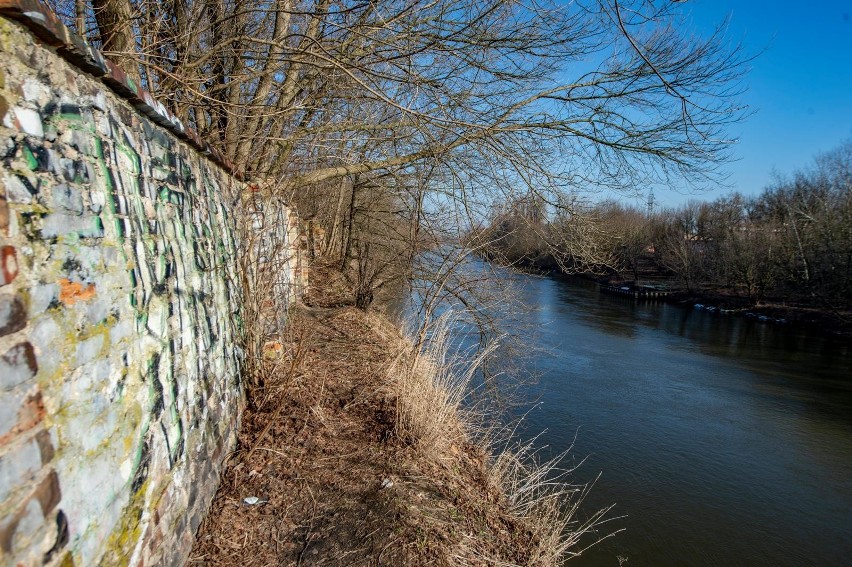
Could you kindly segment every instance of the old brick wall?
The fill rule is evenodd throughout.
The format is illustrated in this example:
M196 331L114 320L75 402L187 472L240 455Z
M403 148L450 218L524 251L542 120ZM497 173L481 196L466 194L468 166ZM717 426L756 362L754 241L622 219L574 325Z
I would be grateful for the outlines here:
M290 305L303 294L308 281L307 258L309 252L306 238L301 232L300 222L294 211L280 199L272 196L255 193L243 200L241 210L249 226L250 236L245 237L244 247L246 257L243 265L249 284L251 296L244 306L245 314L261 333L259 339L276 339L284 330Z
M216 152L202 152L204 145L117 70L53 22L18 8L27 2L0 2L0 11L29 25L0 16L0 353L0 565L146 565L182 563L214 493L225 454L233 447L243 398L239 381L240 353L235 341L241 293L235 271L237 245L227 203L239 184L221 165L228 166Z

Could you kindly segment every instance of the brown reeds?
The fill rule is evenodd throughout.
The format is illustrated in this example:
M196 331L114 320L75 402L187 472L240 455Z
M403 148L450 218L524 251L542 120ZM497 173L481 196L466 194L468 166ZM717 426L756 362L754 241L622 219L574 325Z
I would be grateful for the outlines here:
M394 340L397 352L388 371L388 384L396 404L396 433L401 441L413 444L423 458L444 463L448 470L457 470L451 464L458 452L451 449L472 442L482 457L486 478L492 490L503 497L494 510L512 515L522 532L531 535L522 542L524 565L552 566L562 564L599 540L594 529L603 522L608 509L596 511L582 520L578 520L580 507L590 487L570 484L572 470L560 467L565 454L549 459L540 458L534 440L523 442L511 441L511 428L494 426L495 417L477 407L464 405L476 369L497 347L496 341L475 353L453 351L452 340L453 315L446 314L436 320L429 331L419 335L429 337L420 350L398 333ZM488 564L513 564L482 554L490 547L474 540L477 535L467 535L454 556L463 564L474 557Z

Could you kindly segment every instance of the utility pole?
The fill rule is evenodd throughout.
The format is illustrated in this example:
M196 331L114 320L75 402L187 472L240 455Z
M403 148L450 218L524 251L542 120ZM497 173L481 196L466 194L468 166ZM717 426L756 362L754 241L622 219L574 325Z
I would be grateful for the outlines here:
M649 191L647 203L647 217L650 219L652 216L655 203L655 199L654 195L653 188L650 188Z

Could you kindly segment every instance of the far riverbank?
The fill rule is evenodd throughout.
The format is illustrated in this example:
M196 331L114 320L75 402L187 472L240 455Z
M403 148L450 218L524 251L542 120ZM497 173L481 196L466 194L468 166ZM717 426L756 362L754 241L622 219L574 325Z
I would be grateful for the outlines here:
M668 293L664 298L654 299L691 309L698 309L726 316L754 318L762 323L803 328L813 332L830 336L852 336L852 313L843 311L836 312L815 307L795 305L771 299L755 303L722 287L706 287L700 290L689 290L672 278L656 274L645 280L640 279L637 288L651 284L657 289L666 289ZM520 272L560 278L579 278L595 282L601 286L630 286L636 283L611 274L567 273L551 256L541 258L523 259L511 263L501 262L495 258L483 258L486 260Z

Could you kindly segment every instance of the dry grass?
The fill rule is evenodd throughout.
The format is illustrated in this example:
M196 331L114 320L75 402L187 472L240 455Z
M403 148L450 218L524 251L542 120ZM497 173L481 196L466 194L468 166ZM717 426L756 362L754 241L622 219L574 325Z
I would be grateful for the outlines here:
M549 460L541 461L534 450L535 445L531 442L500 450L490 468L490 475L511 502L511 511L538 536L529 550L529 565L558 565L571 558L579 555L586 549L599 541L599 536L593 533L603 522L606 515L611 508L596 511L583 521L575 519L580 515L580 508L590 487L586 485L576 486L570 483L570 475L573 469L562 469L560 465L565 455Z
M479 363L489 353L490 349L475 356L466 369L450 356L450 336L451 318L447 316L438 321L425 347L419 351L396 331L388 333L389 343L394 345L396 354L388 370L388 383L392 397L396 400L396 434L400 440L415 445L424 458L439 460L446 456L450 447L468 439L469 426L473 421L470 417L474 412L473 408L462 409L462 402L469 391L469 385Z
M597 511L583 521L576 520L582 502L590 487L570 485L569 479L573 471L560 468L564 455L548 460L541 460L535 448L535 440L525 443L506 443L507 429L494 427L494 421L474 407L463 407L463 401L469 392L471 380L480 364L496 347L496 342L471 357L469 352L455 353L451 346L451 332L454 322L452 314L447 314L434 323L425 347L417 351L407 339L395 336L398 352L389 369L389 385L396 400L396 432L400 439L413 444L424 459L442 463L453 471L452 462L458 453L454 448L474 441L483 462L490 490L504 496L510 516L527 532L536 535L524 542L525 565L558 565L582 552L582 543L595 543L598 538L590 533L602 522L608 510ZM476 550L486 547L469 536L465 542L478 559L490 564L512 565L494 557L480 555ZM456 559L464 559L466 554L457 552Z
M453 565L557 565L577 552L580 538L600 516L582 524L573 521L584 490L561 483L556 461L540 464L530 446L514 446L496 451L498 434L482 427L483 415L463 402L476 365L450 355L448 321L428 334L426 348L416 349L387 318L351 307L322 307L296 309L276 348L266 348L259 389L243 416L239 447L227 465L210 514L199 531L190 564L215 566L326 565L448 566ZM313 290L313 305L324 305L322 290ZM255 496L263 503L248 506L243 499Z

